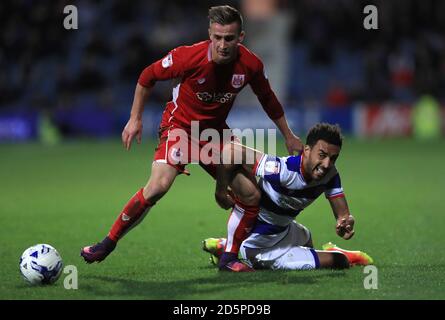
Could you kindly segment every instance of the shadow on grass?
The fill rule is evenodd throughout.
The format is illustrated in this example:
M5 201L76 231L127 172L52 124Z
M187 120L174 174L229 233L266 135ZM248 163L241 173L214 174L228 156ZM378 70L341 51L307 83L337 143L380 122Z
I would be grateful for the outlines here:
M316 284L324 278L340 278L345 276L345 271L316 270L318 271L258 271L254 273L217 273L213 276L167 281L157 280L145 281L106 276L85 276L86 279L99 281L107 283L102 287L97 283L94 285L83 285L82 289L87 291L95 296L104 296L120 298L125 297L132 299L136 298L147 299L189 299L196 295L209 295L210 299L213 294L220 296L224 296L226 291L234 289L247 288L253 285L257 286L258 284L265 285L269 284L278 285L307 285ZM113 289L109 288L111 283Z

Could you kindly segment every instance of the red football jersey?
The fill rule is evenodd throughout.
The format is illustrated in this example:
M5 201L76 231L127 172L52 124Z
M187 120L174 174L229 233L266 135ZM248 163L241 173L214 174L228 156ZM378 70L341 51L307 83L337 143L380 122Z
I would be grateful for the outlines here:
M172 101L167 103L165 112L170 112L170 122L185 128L189 128L192 121L199 121L200 129L211 128L226 128L226 120L237 94L249 83L270 119L277 119L284 114L282 107L271 88L264 71L264 66L260 59L243 45L238 45L238 54L236 60L228 64L217 64L211 60L211 41L207 40L190 46L181 46L169 52L167 56L144 69L139 78L138 83L145 87L152 87L157 80L178 79L177 83L173 90Z

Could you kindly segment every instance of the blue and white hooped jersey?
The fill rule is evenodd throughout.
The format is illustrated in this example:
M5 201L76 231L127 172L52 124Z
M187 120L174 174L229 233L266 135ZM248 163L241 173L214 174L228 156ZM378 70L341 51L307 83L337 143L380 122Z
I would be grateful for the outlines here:
M287 231L289 225L299 213L323 193L328 198L340 197L344 196L340 178L335 166L319 181L314 180L308 183L305 180L302 173L302 155L295 156L279 157L265 154L257 163L254 172L257 177L260 177L259 184L262 193L260 205L260 210L257 223L253 230L250 239L250 247L268 247L273 245L286 235Z

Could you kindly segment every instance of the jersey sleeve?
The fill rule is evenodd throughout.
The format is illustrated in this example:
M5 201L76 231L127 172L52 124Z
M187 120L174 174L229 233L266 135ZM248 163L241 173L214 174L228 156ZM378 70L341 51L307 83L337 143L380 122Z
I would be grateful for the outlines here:
M263 108L269 117L273 120L280 118L284 115L284 111L281 105L272 89L265 73L263 63L259 60L255 73L251 81L250 80L250 85L253 91L257 96Z
M137 82L142 86L149 88L155 85L156 81L172 79L177 78L183 76L186 68L186 63L187 59L186 54L186 49L183 47L179 47L169 52L166 56L150 65L143 70Z
M342 189L340 176L338 173L326 184L326 188L325 193L326 198L331 199L339 197L344 197L343 187Z
M296 177L296 172L288 169L287 163L289 158L297 157L299 156L278 157L271 155L264 154L256 164L254 168L254 172L255 176L262 178L266 181L273 185L287 187Z

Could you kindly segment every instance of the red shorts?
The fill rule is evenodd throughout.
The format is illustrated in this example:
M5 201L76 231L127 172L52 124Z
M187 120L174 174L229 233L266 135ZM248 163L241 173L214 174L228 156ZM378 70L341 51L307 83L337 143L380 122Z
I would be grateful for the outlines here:
M212 130L211 138L206 139L201 133L204 129L200 128L200 137L192 136L191 128L185 128L177 124L169 122L168 113L165 111L159 130L159 142L154 155L154 161L160 163L165 163L170 165L177 169L179 173L190 174L185 168L186 165L192 163L198 164L213 177L216 178L216 165L220 163L220 152L225 144L235 140L228 126L221 128Z

